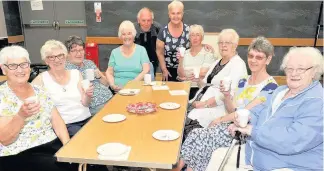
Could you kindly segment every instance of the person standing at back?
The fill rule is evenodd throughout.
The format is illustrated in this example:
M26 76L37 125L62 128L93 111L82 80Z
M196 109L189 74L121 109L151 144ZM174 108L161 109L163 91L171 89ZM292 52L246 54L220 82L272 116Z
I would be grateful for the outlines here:
M160 30L160 25L158 22L154 21L154 14L152 10L146 7L144 7L138 12L137 19L137 23L134 23L135 28L137 33L135 37L135 43L145 47L146 50L150 61L152 63L154 70L154 75L156 74L156 70L158 66L158 60L156 52L156 44L157 36Z

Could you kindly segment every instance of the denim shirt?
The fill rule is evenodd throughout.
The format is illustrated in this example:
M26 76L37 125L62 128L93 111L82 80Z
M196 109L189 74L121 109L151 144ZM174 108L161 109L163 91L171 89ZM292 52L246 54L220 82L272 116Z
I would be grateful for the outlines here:
M273 94L272 99L251 109L252 118L251 119L251 123L253 126L251 135L248 140L246 146L246 163L253 165L254 170L260 170L264 171L282 168L288 168L296 171L300 171L313 170L311 171L323 170L323 88L319 82L316 81L295 96L282 101L278 108L275 112L272 112L272 105L274 100L278 93L287 89L287 86L279 86Z
M102 105L106 103L112 96L112 92L109 89L109 87L102 84L98 78L91 82L93 83L94 87L93 97L90 105L90 109L92 108L96 108L96 106ZM66 66L65 68L69 70L74 69L76 69L80 71L84 79L86 72L85 74L86 69L92 69L96 70L97 68L97 67L93 62L93 61L85 59L83 62L83 67L80 67L71 63L68 61L66 62Z

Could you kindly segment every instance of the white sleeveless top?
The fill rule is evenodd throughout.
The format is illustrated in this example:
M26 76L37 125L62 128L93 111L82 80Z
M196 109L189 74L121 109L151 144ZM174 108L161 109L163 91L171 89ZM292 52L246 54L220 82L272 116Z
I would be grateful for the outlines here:
M80 74L78 70L74 69L70 71L70 79L67 85L63 86L55 82L47 71L43 72L42 75L43 83L45 88L49 93L51 98L54 102L54 104L66 124L74 123L77 122L82 121L90 117L91 115L88 107L83 106L82 102L81 101L81 94L78 88L79 78Z

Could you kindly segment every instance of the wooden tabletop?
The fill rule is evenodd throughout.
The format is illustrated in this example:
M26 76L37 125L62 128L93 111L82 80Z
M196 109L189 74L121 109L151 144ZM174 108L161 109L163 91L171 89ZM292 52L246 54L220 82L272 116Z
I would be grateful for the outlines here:
M6 81L7 80L7 76L0 76L0 83L2 81Z
M161 129L171 129L177 131L182 135L188 100L188 95L176 96L171 96L168 90L161 90L153 91L151 86L142 86L143 82L138 82L132 81L126 85L126 88L134 88L141 89L140 93L134 96L127 96L115 95L98 114L93 117L70 141L56 153L57 160L62 162L85 163L92 164L113 165L156 168L171 169L173 165L177 163L180 151L182 137L172 141L158 141L152 137L152 133ZM99 160L96 150L98 146L110 142L118 142L132 147L129 157L127 161L115 161ZM164 102L176 102L182 106L176 110L166 110L159 108L157 112L141 116L135 114L131 114L126 111L127 104L139 102L153 102L158 105ZM119 123L106 123L102 121L102 117L108 114L114 113L123 114L128 118L124 121ZM184 90L189 93L190 83L186 82L179 83L173 82L168 82L167 84L171 90Z

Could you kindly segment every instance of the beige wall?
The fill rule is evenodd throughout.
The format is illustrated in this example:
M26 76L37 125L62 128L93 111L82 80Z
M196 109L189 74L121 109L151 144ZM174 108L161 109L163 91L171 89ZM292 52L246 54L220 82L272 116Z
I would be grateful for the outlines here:
M5 20L3 6L2 1L0 1L0 39L5 37L5 38L7 37L7 33Z

